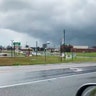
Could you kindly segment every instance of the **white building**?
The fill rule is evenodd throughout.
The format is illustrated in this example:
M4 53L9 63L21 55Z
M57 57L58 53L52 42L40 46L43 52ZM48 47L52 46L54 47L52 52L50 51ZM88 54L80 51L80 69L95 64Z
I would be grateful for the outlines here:
M80 49L88 49L88 46L73 46L73 48Z

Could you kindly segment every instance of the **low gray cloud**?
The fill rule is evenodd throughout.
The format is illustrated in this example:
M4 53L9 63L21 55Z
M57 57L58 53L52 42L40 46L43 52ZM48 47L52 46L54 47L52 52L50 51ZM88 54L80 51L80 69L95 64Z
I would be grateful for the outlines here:
M50 41L56 44L58 44L60 43L62 38L63 38L63 31L65 28L66 32L66 43L70 44L81 45L95 45L96 43L96 37L95 39L96 33L96 26L95 28L96 22L96 1L94 0L26 0L3 0L1 4L2 5L0 8L0 14L4 15L3 16L2 22L0 22L0 26L3 28L5 28L16 31L16 32L20 32L28 34L30 36L41 39L43 42Z

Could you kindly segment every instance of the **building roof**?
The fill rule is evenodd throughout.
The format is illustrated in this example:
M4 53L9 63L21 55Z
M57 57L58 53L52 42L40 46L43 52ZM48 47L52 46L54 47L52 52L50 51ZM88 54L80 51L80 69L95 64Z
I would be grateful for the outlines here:
M73 48L80 49L88 49L88 46L73 46Z

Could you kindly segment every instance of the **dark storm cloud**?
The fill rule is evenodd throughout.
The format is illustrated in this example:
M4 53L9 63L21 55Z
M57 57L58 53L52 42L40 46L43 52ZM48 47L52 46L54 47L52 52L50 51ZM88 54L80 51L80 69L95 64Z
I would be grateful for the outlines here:
M2 5L0 8L0 12L3 14L5 14L4 22L0 24L3 28L6 28L20 32L28 34L33 37L41 39L44 42L49 41L54 42L58 45L63 37L63 30L66 29L66 42L72 44L88 45L92 45L96 44L96 37L95 39L96 33L96 26L95 28L96 22L96 10L95 12L96 6L96 1L94 0L27 0L29 1L23 0L4 0L1 5Z

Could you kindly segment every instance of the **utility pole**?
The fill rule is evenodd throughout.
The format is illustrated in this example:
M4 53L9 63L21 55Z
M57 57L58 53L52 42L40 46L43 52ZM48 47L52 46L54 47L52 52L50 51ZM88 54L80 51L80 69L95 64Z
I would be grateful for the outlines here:
M62 40L60 43L60 59L62 63Z
M65 53L65 28L63 32L64 32L64 60L66 58Z
M64 30L64 46L65 44L65 28Z

